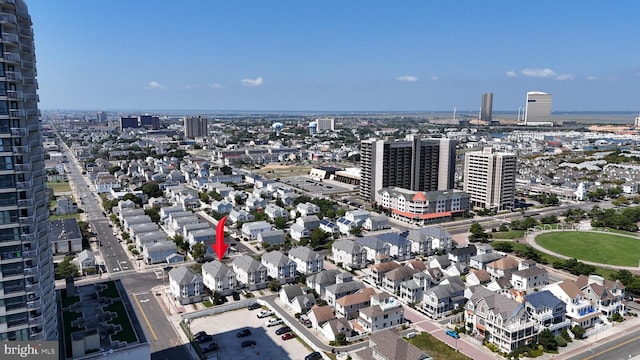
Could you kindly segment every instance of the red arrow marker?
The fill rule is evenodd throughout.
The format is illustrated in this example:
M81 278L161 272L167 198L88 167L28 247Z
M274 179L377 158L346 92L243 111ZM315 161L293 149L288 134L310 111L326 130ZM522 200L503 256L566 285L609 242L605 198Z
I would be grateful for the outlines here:
M227 216L224 216L218 223L216 231L216 240L215 244L212 244L212 247L221 262L222 260L229 246L229 245L224 242L224 225L227 219Z

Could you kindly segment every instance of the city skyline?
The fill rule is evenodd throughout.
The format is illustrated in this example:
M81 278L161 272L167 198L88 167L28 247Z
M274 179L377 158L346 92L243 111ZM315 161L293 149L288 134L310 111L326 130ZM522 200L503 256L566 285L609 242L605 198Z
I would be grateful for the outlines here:
M515 111L525 105L527 91L543 91L554 95L554 111L636 111L636 95L640 90L640 69L635 62L639 52L634 46L634 3L618 8L603 3L537 2L534 10L529 3L493 2L418 3L388 4L383 2L351 3L324 2L310 5L287 1L269 4L252 1L237 3L210 3L187 1L178 6L166 1L148 3L70 1L63 7L47 1L29 1L36 39L41 109L178 109L272 111L445 111L455 108L478 112L481 93L494 92L494 111Z

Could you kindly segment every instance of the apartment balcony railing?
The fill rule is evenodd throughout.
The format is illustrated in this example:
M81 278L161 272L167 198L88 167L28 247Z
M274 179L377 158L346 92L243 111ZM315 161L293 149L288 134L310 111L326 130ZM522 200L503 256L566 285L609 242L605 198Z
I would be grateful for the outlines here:
M42 286L38 283L34 283L36 284L29 284L25 285L25 290L27 293L36 292L40 291L41 287Z
M26 128L11 128L10 130L12 135L15 136L24 136L28 135L28 129Z
M42 129L40 124L39 123L37 124L33 124L28 126L28 130L31 131L41 131Z
M34 223L36 218L32 215L28 216L22 216L18 219L20 224L22 224L26 225Z
M44 338L44 331L43 329L40 329L36 330L32 330L31 335L30 333L30 338L36 340L40 340Z
M15 15L3 13L4 14L0 14L0 24L16 24L17 22L17 18Z
M2 33L1 38L1 39L3 43L8 43L17 45L20 43L19 38L19 36L15 34L6 33Z
M20 55L16 53L8 52L4 52L3 55L4 61L10 63L19 63L20 61Z
M15 0L0 0L0 4L8 4L16 6L15 5Z
M21 24L19 24L19 34L25 36L30 37L34 34L33 33L31 26L25 25Z
M41 115L41 111L38 109L26 109L28 110L26 112L28 116L39 116Z
M14 81L18 81L23 79L22 75L20 72L10 71L6 71L5 73L5 77L7 80Z
M27 172L31 171L31 164L27 163L25 164L18 164L14 165L15 171L20 172Z
M39 215L36 217L36 221L39 223L45 221L49 216L48 211L47 209L47 213Z
M30 267L25 267L24 269L24 273L28 275L33 275L38 273L39 271L39 266L35 265Z
M26 146L13 146L12 149L13 153L17 155L22 155L26 154L30 152L30 147Z
M18 109L10 109L9 112L9 116L12 117L24 117L25 113L24 110Z
M30 326L35 326L42 325L44 319L42 315L38 315L40 316L32 317L30 316L28 321Z
M35 233L25 233L20 235L20 239L23 241L33 241L37 238L36 237Z
M29 207L33 206L34 202L35 201L31 198L29 199L18 200L18 207Z
M22 292L25 290L23 285L16 285L12 286L7 286L3 287L4 292L5 294L9 294L18 292Z
M6 92L6 96L10 99L21 99L23 96L23 92L21 91L11 90L7 90Z
M27 250L22 252L22 257L25 259L27 259L35 257L37 255L37 251L35 250Z
M25 93L23 96L25 100L32 101L39 101L39 96L37 94L31 93Z
M30 181L24 181L22 182L16 182L16 188L19 189L24 190L33 188L32 187L32 182Z

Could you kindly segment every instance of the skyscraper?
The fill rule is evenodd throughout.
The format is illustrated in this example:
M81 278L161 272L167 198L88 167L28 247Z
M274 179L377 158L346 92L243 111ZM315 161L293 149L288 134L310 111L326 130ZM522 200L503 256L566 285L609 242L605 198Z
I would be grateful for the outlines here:
M52 251L49 237L50 227L45 189L44 158L39 119L38 101L32 23L24 0L0 1L1 48L0 75L0 138L4 160L0 166L0 181L3 221L0 230L0 309L0 340L57 340L57 322Z
M481 107L480 120L490 123L492 119L492 109L493 93L486 93L482 95L482 102Z
M525 113L524 118L525 125L528 123L552 122L551 114L552 108L552 95L550 94L538 91L527 92Z
M470 195L470 201L472 206L477 206L494 210L501 210L513 208L515 197L515 185L517 166L517 158L515 154L503 153L493 153L492 148L486 148L481 151L469 152L465 154L464 175L464 191Z
M456 153L456 141L448 139L423 139L413 136L408 136L406 140L395 141L391 139L382 140L372 139L361 141L361 168L360 197L367 201L374 201L376 192L384 187L398 187L411 190L422 191L449 190L453 189Z
M195 139L197 137L203 137L207 135L208 131L207 118L202 117L198 116L199 117L185 117L184 122L184 126L185 138L191 139Z

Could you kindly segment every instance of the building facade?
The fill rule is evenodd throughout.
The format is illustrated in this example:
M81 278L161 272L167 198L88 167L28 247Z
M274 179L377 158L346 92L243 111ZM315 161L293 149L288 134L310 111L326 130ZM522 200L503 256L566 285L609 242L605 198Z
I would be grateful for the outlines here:
M184 128L185 138L190 139L194 139L197 137L205 137L208 133L208 128L207 124L208 124L207 118L199 117L185 117L184 122Z
M484 121L485 122L490 123L492 119L492 111L493 93L486 93L482 95L482 101L480 115L480 120Z
M515 201L515 187L517 168L517 158L515 154L505 153L493 153L493 148L486 148L481 151L469 152L465 154L464 172L464 191L469 194L471 205L496 210L512 209Z
M361 170L360 193L361 198L371 202L375 200L376 194L379 190L385 187L398 187L418 191L448 190L453 189L456 153L456 140L446 139L423 139L413 136L409 136L404 140L396 141L389 139L382 140L372 139L361 141Z
M41 340L58 340L52 250L49 234L51 228L48 218L48 205L45 191L44 158L39 117L35 59L31 18L24 0L0 2L0 23L2 34L2 47L0 67L0 136L3 145L2 164L0 168L0 179L3 221L0 231L0 331L0 340L36 341Z
M538 91L527 92L524 120L525 125L532 123L548 122L552 122L551 114L552 110L552 95L550 94Z

